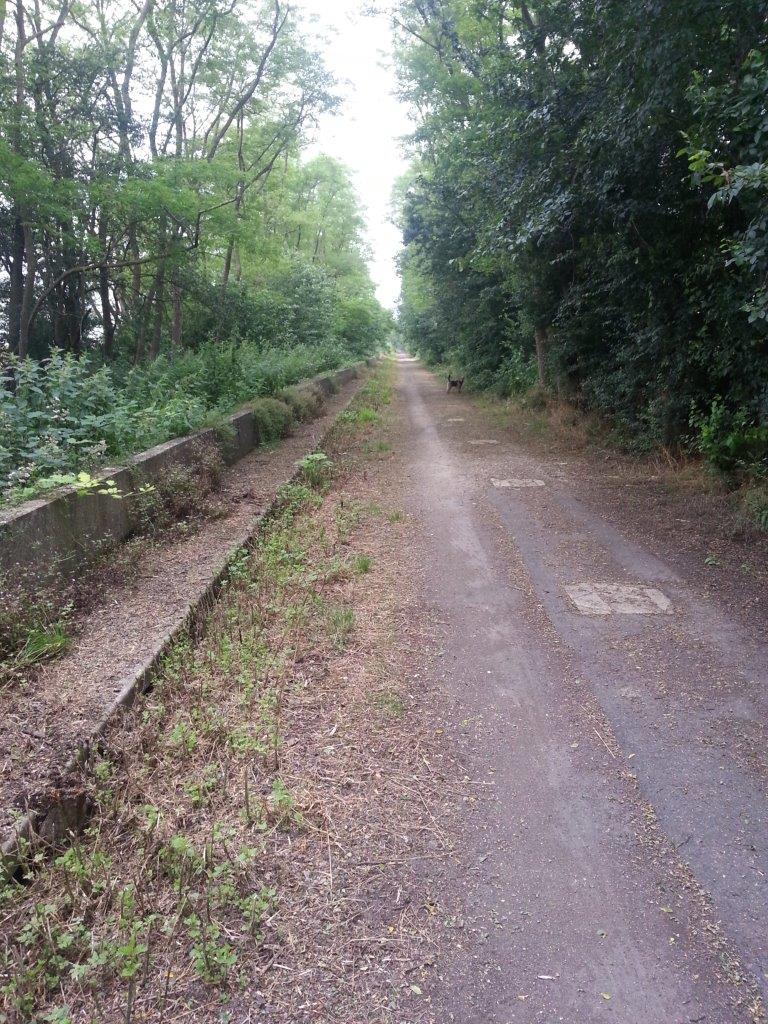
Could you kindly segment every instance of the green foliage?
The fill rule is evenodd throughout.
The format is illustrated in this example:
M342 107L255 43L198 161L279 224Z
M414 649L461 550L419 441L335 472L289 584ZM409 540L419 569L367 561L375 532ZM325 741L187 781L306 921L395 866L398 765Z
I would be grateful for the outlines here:
M287 433L293 418L291 407L284 402L273 398L261 398L253 403L254 427L261 443L278 440Z
M353 566L354 572L358 575L365 575L372 569L372 557L366 554L358 554L353 561Z
M712 403L707 415L692 415L691 424L696 430L694 441L696 448L713 468L725 474L745 473L749 475L768 475L768 423L758 424L746 409L729 410L718 396Z
M147 366L121 373L119 368L96 367L91 358L57 354L42 362L10 360L18 379L16 393L0 388L0 490L6 502L17 501L71 483L83 494L91 490L108 491L110 481L96 482L88 473L97 467L199 429L259 395L267 396L289 385L334 368L348 360L348 354L335 345L262 350L253 345L222 345L207 343L197 350L185 352L174 360L162 357ZM265 396L252 404L261 440L274 440L284 435L297 411L308 416L311 406L300 392L288 391L292 405Z
M298 462L297 466L302 480L309 486L318 490L327 487L333 471L333 463L324 452L316 452L308 455Z
M58 656L69 648L71 642L63 622L58 621L49 625L37 626L30 630L23 645L14 659L15 667L27 667Z
M83 472L213 422L236 406L371 353L383 344L393 321L376 300L366 261L361 215L350 174L339 162L321 155L307 159L303 150L318 116L336 107L332 81L290 5L278 14L268 0L188 0L183 4L58 4L53 0L18 6L18 17L6 17L0 0L0 352L0 494L13 501L67 482L69 474ZM294 415L308 416L307 402L293 394ZM277 437L282 431L269 411L266 434Z
M766 112L768 39L762 3L716 4L695 0L666 5L650 0L629 4L616 0L532 0L524 5L447 0L428 5L402 0L396 15L401 86L417 112L414 165L399 187L398 203L405 244L400 329L405 343L434 364L465 373L469 384L506 394L526 390L535 379L537 346L548 388L613 418L622 436L643 446L680 442L689 430L690 409L706 410L719 398L726 417L733 417L733 452L723 457L740 463L753 459L768 412L768 215L768 122ZM704 431L707 454L719 445Z
M768 533L768 486L749 488L744 495L743 503L748 517L764 532Z

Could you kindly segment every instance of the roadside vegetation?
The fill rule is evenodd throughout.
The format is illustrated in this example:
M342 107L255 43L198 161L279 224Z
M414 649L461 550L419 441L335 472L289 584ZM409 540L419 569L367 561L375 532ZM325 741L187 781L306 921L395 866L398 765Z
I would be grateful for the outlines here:
M391 580L380 574L375 595L362 577L384 569L357 544L388 528L384 511L358 492L373 455L365 451L373 427L343 416L322 451L300 461L294 482L284 487L254 547L235 556L223 591L201 623L167 654L147 696L111 730L80 774L61 783L88 801L92 814L88 829L54 851L38 840L27 846L21 872L0 883L0 1019L49 1022L166 1020L194 1010L203 1020L239 1019L237 1011L269 1003L278 1020L299 1020L299 1005L331 995L343 1019L394 1020L399 998L417 999L419 958L407 980L399 968L419 930L417 906L381 904L376 921L356 918L362 890L371 883L368 862L400 855L404 837L393 835L393 822L402 818L406 852L420 833L419 810L399 793L401 771L414 786L421 770L404 748L413 743L410 703L402 683L387 670L397 610L387 604ZM372 410L386 422L389 388L378 379L364 386L352 412ZM297 992L294 977L303 970L305 979ZM382 950L390 966L381 971Z
M768 181L764 97L768 87L767 44L764 4L751 0L736 4L692 0L664 6L650 0L571 3L445 0L429 5L403 0L395 18L401 90L414 109L413 165L397 191L405 244L400 325L406 347L466 378L469 385L505 396L525 393L535 412L551 402L603 418L613 441L640 454L658 449L695 454L731 486L749 486L761 520L766 520L768 463L768 308L765 201Z
M346 168L324 156L306 157L318 116L336 106L335 86L293 8L273 0L192 0L186 3L152 0L134 6L111 0L84 5L54 0L0 4L0 503L18 500L155 444L215 422L238 404L362 357L382 346L392 319L378 304L368 272L359 205Z

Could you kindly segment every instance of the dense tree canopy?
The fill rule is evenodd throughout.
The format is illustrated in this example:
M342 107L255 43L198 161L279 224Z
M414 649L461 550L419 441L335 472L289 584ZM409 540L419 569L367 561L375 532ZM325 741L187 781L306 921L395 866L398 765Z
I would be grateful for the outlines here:
M612 415L626 436L667 443L697 426L701 437L718 444L738 427L753 459L767 443L768 383L766 243L768 32L765 3L754 0L553 0L404 0L396 14L401 88L416 113L414 166L400 193L405 242L402 327L410 344L431 357L463 364L479 384L510 388L529 382L537 369L544 382Z
M319 57L301 36L292 7L281 0L5 0L0 5L0 252L3 305L2 333L12 354L46 356L53 348L75 353L95 348L108 360L120 355L137 363L166 349L194 346L214 332L225 339L236 333L283 342L305 333L338 333L359 349L382 324L364 262L356 201L344 170L329 160L300 161L300 147L319 114L335 106L331 81Z
M368 271L358 202L345 167L321 155L309 160L305 150L320 115L336 108L332 80L303 34L292 4L276 0L0 0L0 496L14 500L65 476L192 429L258 393L373 352L389 330L391 317L378 305Z

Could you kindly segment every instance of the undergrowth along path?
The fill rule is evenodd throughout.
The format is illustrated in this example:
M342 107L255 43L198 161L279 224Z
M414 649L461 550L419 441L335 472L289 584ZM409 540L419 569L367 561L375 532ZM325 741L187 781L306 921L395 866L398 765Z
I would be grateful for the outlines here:
M177 1020L192 1012L199 1021L429 1021L423 985L434 954L435 909L419 864L447 853L445 824L434 807L436 780L443 771L435 731L425 727L406 678L410 637L419 636L415 599L390 553L412 529L399 508L381 507L373 478L389 473L389 387L379 373L339 419L324 455L303 460L300 480L282 489L277 507L254 546L234 561L225 588L193 637L177 642L164 660L152 691L106 733L99 756L81 782L94 806L92 825L53 860L32 864L24 884L9 881L2 891L2 1003L7 1019L67 1022Z
M62 801L63 770L78 745L88 740L111 706L186 619L188 612L205 594L230 553L250 537L280 484L294 473L296 460L310 452L360 385L356 380L328 399L321 417L297 426L291 435L274 446L257 448L221 476L219 489L208 498L195 488L195 480L170 481L177 516L162 532L119 547L95 580L96 596L67 622L68 645L54 661L16 673L0 687L0 844L12 836L14 821L28 809ZM66 798L76 811L77 792Z

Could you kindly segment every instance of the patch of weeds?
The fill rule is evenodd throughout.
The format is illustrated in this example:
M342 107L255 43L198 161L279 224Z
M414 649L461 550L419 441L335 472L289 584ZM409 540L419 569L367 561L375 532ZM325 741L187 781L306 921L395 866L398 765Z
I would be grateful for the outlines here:
M354 570L354 564L352 564L338 555L333 555L320 569L317 577L327 584L339 582L349 579L350 575Z
M201 980L212 985L223 983L237 963L237 954L229 943L222 938L222 929L218 924L204 921L197 915L193 914L184 919L187 934L192 941L190 956L193 968Z
M748 517L752 521L764 532L768 532L768 486L757 486L748 489L744 494L743 501L743 506Z
M331 478L334 464L324 452L316 452L306 456L296 463L302 481L310 487L319 490L327 488Z
M198 741L198 737L196 732L192 725L184 721L180 721L174 727L169 734L168 741L171 746L182 750L188 756L194 753L197 747Z
M357 501L342 498L334 510L334 520L338 538L342 543L346 543L352 531L362 523L366 515L370 511L368 507Z
M381 374L375 373L358 392L357 400L362 406L367 406L376 411L391 403L392 395L392 388L390 384L383 380Z
M293 824L301 827L303 823L303 817L297 809L296 800L287 788L282 778L278 776L273 782L268 801L271 817L278 827L284 827L288 824Z
M201 498L220 488L224 467L224 463L220 448L201 441L194 447L193 460L190 464L172 466L154 483L145 480L134 493L133 498L139 533L152 536L183 519L199 518L201 513Z
M199 809L207 806L212 794L220 783L221 777L219 766L215 764L207 764L204 769L201 777L198 781L185 783L183 787L186 795L189 799L193 808Z
M275 499L274 508L275 513L285 513L292 516L306 509L317 508L322 504L322 497L305 483L287 483L280 488Z
M358 554L352 562L354 572L358 575L363 575L368 573L372 567L372 558L366 554Z
M388 513L387 518L389 522L393 524L405 521L405 515L403 511L399 510L393 510Z
M355 625L355 614L352 608L345 606L331 606L327 611L327 620L330 636L335 646L340 649L345 646Z
M72 594L65 587L41 582L31 573L26 573L22 570L15 577L0 576L0 659L11 667L12 656L25 646L33 633L49 630L56 624L64 624L72 610Z
M706 556L704 561L706 566L713 568L718 568L721 566L721 562L719 558L714 554L711 553Z
M365 426L379 422L380 417L377 411L367 406L357 408L349 409L341 413L338 418L338 421L344 424L352 426Z
M49 625L39 626L30 630L24 643L15 658L15 664L17 668L25 668L56 657L68 650L71 644L71 639L67 633L64 621L59 620Z
M369 699L372 705L376 710L393 717L402 717L405 713L405 705L402 699L393 691L389 690L385 690L371 695Z

